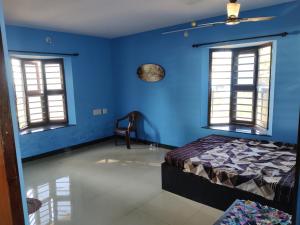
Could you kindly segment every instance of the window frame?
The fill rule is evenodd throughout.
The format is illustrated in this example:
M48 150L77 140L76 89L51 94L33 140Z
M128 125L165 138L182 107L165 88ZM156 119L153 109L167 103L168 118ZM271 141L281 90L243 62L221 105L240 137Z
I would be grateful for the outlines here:
M252 47L232 49L233 54L232 61L231 92L230 114L230 124L237 125L251 126L255 126L256 118L257 95L257 91L258 71L258 60L259 58L258 53L260 46L258 47L254 48ZM238 70L235 68L238 66L237 59L240 53L254 53L254 67L253 84L251 85L240 85L237 83L238 79ZM237 111L236 108L236 100L235 102L236 95L238 91L243 92L252 92L253 94L252 107L252 115L253 113L252 121L246 122L248 121L236 120L235 117L234 112Z
M272 68L273 62L273 46L274 48L273 42L270 42L262 45L260 45L260 48L269 47L271 47L270 56L270 66L269 71L270 75L268 85L269 85L268 96L268 107L267 116L268 118L266 128L263 128L267 130L268 130L270 126L269 127L270 119L269 121L270 117L270 111L271 97L272 81L272 76L273 66ZM260 125L259 127L261 127Z
M258 127L262 129L268 130L269 128L270 105L271 99L271 88L272 74L273 52L273 42L269 42L264 44L246 47L218 48L209 48L209 70L208 93L208 127L215 126L242 126L249 127L253 128ZM229 119L229 123L211 124L211 114L212 92L212 69L213 57L212 59L213 52L229 51L229 49L232 53L231 64L231 79L230 102ZM253 91L254 95L252 104L253 108L252 112L253 114L253 118L251 122L242 121L234 120L234 95L240 89L234 86L238 86L237 81L238 77L238 73L236 70L236 59L239 52L247 52L247 51L251 52L255 52L255 62L254 66L255 66L254 70L253 85L243 85L239 86L245 86L244 89L240 88L241 91L247 91L247 86L249 87L249 92ZM270 69L269 88L268 95L269 93L268 104L268 110L267 114L268 118L266 128L260 126L256 124L257 100L258 93L257 89L258 85L259 61L259 49L271 46L270 61ZM250 86L254 86L251 90ZM236 82L234 85L234 80Z
M65 76L64 59L62 58L33 58L19 57L15 56L11 56L10 59L20 60L21 66L22 75L23 83L26 112L26 120L27 126L23 128L18 127L20 131L23 131L34 128L42 128L50 126L65 125L69 124L68 111L67 97L66 86L66 80ZM27 88L28 88L27 83L25 69L25 63L31 63L35 61L41 61L41 77L38 78L43 80L43 84L42 86L43 90L43 94L33 92L29 94ZM60 65L60 69L62 86L62 90L47 90L46 74L44 65L50 63L55 63ZM58 94L63 96L64 116L65 120L54 120L50 121L48 103L48 96L54 95ZM45 102L42 106L46 110L41 112L46 114L44 116L45 120L38 123L31 123L30 120L29 104L28 99L29 96L41 96L42 102ZM15 102L17 105L17 99L15 95ZM19 118L17 115L17 117L19 123ZM15 88L14 86L15 94L16 92Z

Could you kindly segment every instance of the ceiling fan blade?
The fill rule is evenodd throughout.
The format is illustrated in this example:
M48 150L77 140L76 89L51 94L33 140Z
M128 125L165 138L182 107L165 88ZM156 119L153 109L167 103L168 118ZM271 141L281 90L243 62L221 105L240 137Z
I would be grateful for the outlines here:
M209 23L197 25L196 27L192 27L188 28L175 30L162 33L164 35L176 33L188 31L199 29L203 28L210 27L222 24L224 24L227 22L215 22L213 23Z
M195 27L194 27L182 29L175 30L171 31L163 32L162 35L164 35L176 33L188 31L202 28L197 26Z
M202 28L207 27L216 26L217 25L226 24L226 21L221 21L223 22L215 22L203 24L198 25L198 27Z
M275 18L275 16L271 16L269 17L262 17L246 18L242 18L238 20L241 22L254 22L267 21L271 20Z

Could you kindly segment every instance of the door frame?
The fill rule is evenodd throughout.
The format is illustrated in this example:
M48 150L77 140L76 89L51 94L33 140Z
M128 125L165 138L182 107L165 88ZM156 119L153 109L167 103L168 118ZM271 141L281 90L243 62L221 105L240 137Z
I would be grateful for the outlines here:
M0 191L0 198L6 206L6 220L4 225L24 225L24 212L23 208L19 174L14 135L13 126L10 107L8 87L5 65L5 58L4 54L1 30L0 31L0 97L0 150L3 157L2 162L3 164L2 171L5 176L1 178L4 192L2 194ZM4 211L2 208L0 211Z
M298 132L298 136L297 149L296 167L295 178L295 185L294 198L293 207L294 207L292 220L292 224L295 225L297 224L297 220L299 223L300 218L298 218L298 212L296 211L300 210L298 204L298 200L300 196L299 195L299 184L300 178L299 180L300 172L300 109L299 112L299 117Z

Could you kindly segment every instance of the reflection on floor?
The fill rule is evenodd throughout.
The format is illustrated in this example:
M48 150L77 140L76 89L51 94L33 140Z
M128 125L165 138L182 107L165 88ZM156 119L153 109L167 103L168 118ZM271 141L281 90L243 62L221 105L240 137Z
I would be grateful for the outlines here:
M42 224L40 225L52 224L55 220L59 220L71 221L71 210L70 187L70 177L68 176L66 177L59 178L54 182L48 182L28 189L27 193L27 197L37 198L43 202L42 206L38 212L34 214L29 215L29 220L31 225ZM50 198L54 196L56 198Z
M111 142L82 148L71 153L67 153L23 164L24 170L27 196L40 199L43 203L39 211L29 216L30 225L156 225L210 225L221 216L222 212L217 210L175 195L161 190L161 182L160 165L167 150L163 149L150 150L147 145L134 145L132 149L128 150L123 146L115 147Z

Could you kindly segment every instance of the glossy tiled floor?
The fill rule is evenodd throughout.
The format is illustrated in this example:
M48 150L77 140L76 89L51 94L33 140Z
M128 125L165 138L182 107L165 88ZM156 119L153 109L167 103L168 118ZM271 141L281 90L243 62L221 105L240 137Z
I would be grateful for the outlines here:
M30 225L197 225L210 225L221 216L222 212L217 210L161 190L161 184L160 165L167 150L161 149L151 150L145 145L134 145L132 149L128 150L123 146L115 147L112 143L109 142L79 149L72 152L46 158L24 164L25 181L28 197L39 198L43 203L42 208L34 214L30 215Z

